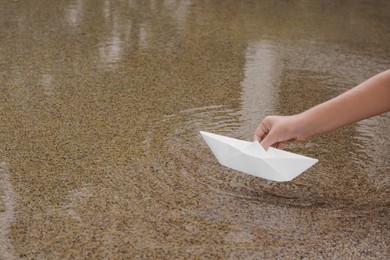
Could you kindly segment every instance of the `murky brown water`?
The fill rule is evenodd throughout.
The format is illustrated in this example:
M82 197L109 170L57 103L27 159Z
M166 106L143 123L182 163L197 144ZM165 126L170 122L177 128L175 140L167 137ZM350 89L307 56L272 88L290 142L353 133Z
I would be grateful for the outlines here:
M203 130L249 140L260 119L269 114L290 114L299 112L349 89L369 77L390 67L390 1L200 1L180 0L107 1L0 1L0 259L27 258L178 258L200 257L219 258L273 258L277 257L308 258L385 258L389 254L390 120L388 113L319 137L305 143L291 144L287 150L317 158L321 162L290 183L274 183L233 171L219 165L197 132Z

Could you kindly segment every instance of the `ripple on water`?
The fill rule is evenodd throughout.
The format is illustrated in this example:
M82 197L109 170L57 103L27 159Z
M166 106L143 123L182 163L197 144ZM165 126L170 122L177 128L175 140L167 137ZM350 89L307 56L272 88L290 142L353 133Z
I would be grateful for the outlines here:
M161 182L155 183L155 185L169 185L170 180L175 179L183 189L201 193L202 189L211 192L213 197L216 193L225 197L237 198L253 202L279 203L298 206L319 206L324 204L321 200L307 184L296 182L276 183L234 171L220 165L199 134L201 130L212 132L238 138L244 138L236 134L241 125L239 114L236 110L220 106L209 106L185 110L173 115L167 116L155 124L155 128L163 129L164 135L155 136L151 131L145 143L145 152L148 157L156 157L156 153L160 153L161 158L155 158L155 165L161 165L162 160L166 162L172 170L160 171L157 178L161 178Z

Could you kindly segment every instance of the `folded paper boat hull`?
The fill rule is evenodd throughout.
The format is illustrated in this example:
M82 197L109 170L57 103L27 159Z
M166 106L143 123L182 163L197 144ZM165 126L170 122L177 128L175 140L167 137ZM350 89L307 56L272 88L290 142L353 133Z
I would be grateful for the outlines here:
M258 142L248 142L232 138L201 131L200 133L220 163L225 166L235 170L239 171L258 177L281 182L286 181L290 181L315 164L319 160L276 149L271 147L266 153Z

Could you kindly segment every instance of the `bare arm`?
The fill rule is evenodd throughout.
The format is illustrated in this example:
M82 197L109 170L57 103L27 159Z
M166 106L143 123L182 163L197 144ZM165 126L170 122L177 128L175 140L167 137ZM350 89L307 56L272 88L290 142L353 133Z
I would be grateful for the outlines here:
M310 109L302 113L302 119L307 121L304 123L311 126L306 129L305 137L309 137L321 133L327 132L352 123L380 114L390 110L390 69L371 78L352 89L328 101Z
M390 70L387 70L369 79L352 89L328 101L318 105L300 114L291 116L281 117L275 116L267 117L261 122L254 135L254 139L260 141L266 150L271 145L279 147L285 143L292 140L305 140L317 134L328 132L338 128L385 112L390 111Z

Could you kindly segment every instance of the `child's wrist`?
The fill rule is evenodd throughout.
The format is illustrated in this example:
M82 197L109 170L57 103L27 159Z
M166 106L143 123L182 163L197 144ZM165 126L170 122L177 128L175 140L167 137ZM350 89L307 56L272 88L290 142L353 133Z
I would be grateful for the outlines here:
M309 139L313 136L315 135L314 127L312 122L310 122L310 117L304 112L299 114L294 115L294 119L296 127L295 126L296 132L297 140L302 141L308 140Z

